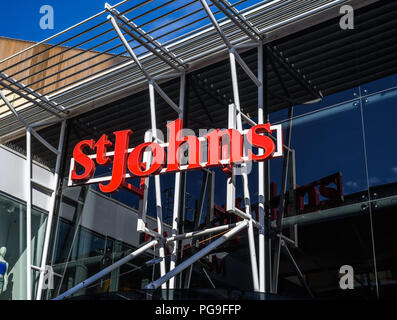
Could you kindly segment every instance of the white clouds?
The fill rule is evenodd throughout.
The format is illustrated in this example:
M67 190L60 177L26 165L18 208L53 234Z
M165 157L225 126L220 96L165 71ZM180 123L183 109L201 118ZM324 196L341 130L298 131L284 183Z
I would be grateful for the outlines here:
M356 188L358 187L358 183L355 181L347 181L346 184L347 187L352 188Z
M379 184L383 181L377 177L370 177L368 180L369 184L371 185L375 184Z

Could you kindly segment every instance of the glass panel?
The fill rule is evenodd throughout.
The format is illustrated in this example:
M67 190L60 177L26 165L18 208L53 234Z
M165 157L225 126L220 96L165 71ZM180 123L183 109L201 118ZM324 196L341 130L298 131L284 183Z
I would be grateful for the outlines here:
M289 226L293 225L292 221L298 221L297 233L298 247L288 245L289 250L303 274L308 285L316 297L373 297L372 285L360 286L360 278L374 275L374 269L371 260L371 241L368 211L363 210L361 202L368 192L361 112L359 100L351 101L349 100L336 106L319 110L308 115L295 117L292 123L292 137L291 146L295 153L296 186L293 198L287 196L286 217L283 222ZM286 250L282 248L280 267L279 294L290 294L294 292L300 295L306 292L298 277ZM339 286L339 269L346 265L352 266L356 276L354 283L356 290L341 290ZM295 240L293 229L286 228L284 234ZM283 123L284 133L289 123ZM277 193L281 192L277 185Z
M397 240L397 235L394 229L397 222L395 213L397 200L397 170L395 132L395 121L397 114L396 106L397 100L397 88L386 89L385 86L394 86L393 81L378 80L362 87L369 88L382 92L369 95L367 98L363 98L363 109L368 165L368 172L370 188L370 198L372 202L371 208L373 228L375 243L375 251L381 297L395 296L397 276L397 256L394 243L395 244ZM385 80L392 80L396 78L395 75ZM371 279L373 283L375 279Z
M0 289L0 300L25 300L27 291L26 286L26 206L4 195L0 194ZM32 210L32 227L31 231L32 237L31 242L32 264L37 266L41 264L41 260L47 217L45 214L36 210ZM38 271L32 271L33 298L34 298L38 282Z
M366 83L361 86L362 92L360 93L364 96L375 94L383 90L389 90L389 89L397 87L397 74L395 74L367 83Z
M53 266L54 272L62 276L55 279L55 290L51 291L52 298L73 287L82 281L97 273L135 250L132 246L97 233L79 225L68 260L67 257L71 243L68 244L74 233L74 228L66 221L61 220L59 226L57 246L57 258L54 262ZM144 279L152 279L152 268L144 268L146 260L150 260L150 256L143 255L139 257L106 275L100 280L85 288L77 292L74 296L97 294L107 292L113 292L137 289L141 289L143 283L149 283Z

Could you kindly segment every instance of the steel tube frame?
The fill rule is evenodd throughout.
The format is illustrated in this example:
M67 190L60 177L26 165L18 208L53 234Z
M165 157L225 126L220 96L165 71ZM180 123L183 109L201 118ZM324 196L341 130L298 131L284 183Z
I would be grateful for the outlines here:
M289 169L290 151L290 147L292 128L293 106L290 106L288 115L289 123L286 134L286 144L288 148L283 162L282 183L280 194L280 208L279 215L277 218L277 223L276 232L282 234L282 225L285 208L285 196ZM273 293L277 293L278 287L278 282L279 268L281 248L281 239L276 237L275 250L273 272L273 278L272 283Z
M210 20L213 26L229 49L229 57L231 70L234 104L235 105L229 106L229 128L236 128L240 133L242 130L242 120L237 75L236 60L251 79L259 88L262 85L242 59L221 29L217 21L205 0L200 0L200 1ZM248 185L248 181L247 168L244 162L241 166L243 181L244 191L245 213L248 218L248 236L253 286L255 291L260 291L258 269L254 237L254 226L251 214L251 204ZM234 198L235 198L234 175L234 170L232 167L232 175L230 183L228 183L228 200L227 198L228 207L234 209L235 205Z
M180 240L192 238L201 236L212 233L224 231L234 227L244 222L242 221L235 223L211 228L203 230L195 231L182 234L179 234L165 239L166 243L171 242L176 240Z
M249 190L248 186L249 184L248 179L247 168L246 163L242 163L241 167L243 182L244 193L245 211L246 215L250 217L248 221L248 235L251 265L253 284L255 291L259 291L259 281L257 261L255 244L254 237L254 231L252 218L251 213L251 204ZM238 131L241 132L242 130L242 122L240 102L238 86L237 70L234 51L229 53L231 68L232 81L234 101L233 115L236 117L236 126Z
M161 187L160 176L156 174L155 179L155 187L156 203L157 225L159 235L162 237L163 233L162 205L161 196ZM155 101L155 96L153 84L149 82L150 106L150 110L152 126L152 133L153 139L157 140L157 131ZM164 246L163 242L159 242L159 256L163 259L160 263L160 273L162 277L166 272L165 257L165 253ZM162 288L165 289L167 288L166 284L163 284ZM152 156L149 157L152 158Z
M153 240L148 243L144 245L128 255L119 260L113 264L107 267L94 275L83 281L78 284L55 298L52 300L61 300L69 296L86 287L116 269L135 258L149 249L157 245L159 241L157 240Z
M5 96L0 89L0 97L14 115L23 125L26 129L26 187L26 217L26 235L27 239L26 260L26 271L27 277L26 281L27 285L27 300L32 300L32 267L33 269L31 258L31 220L32 198L32 187L33 183L32 170L31 135L35 136L39 141L51 151L57 155L56 165L55 169L54 178L49 215L47 222L44 243L42 259L40 268L34 267L40 271L39 283L38 288L37 297L41 298L41 293L44 279L43 278L48 249L50 233L55 206L56 188L57 187L64 134L66 124L65 119L62 123L58 149L56 149L51 145L28 124L22 116L18 114L18 113Z
M26 133L26 183L25 187L26 197L26 250L26 275L27 273L26 286L27 294L26 299L31 301L32 297L32 274L31 251L31 219L32 197L32 167L31 144L31 133L28 127Z
M135 54L122 34L114 17L109 14L108 18L113 26L118 36L136 64L137 64L149 83L150 109L152 133L152 138L156 141L158 141L157 132L156 115L155 94L155 90L162 96L171 107L180 114L180 108L164 93L151 76L145 69ZM157 216L157 225L159 237L163 239L163 225L162 212L161 189L160 177L157 175L155 178L156 210ZM159 244L159 255L162 259L160 263L160 273L162 277L166 274L165 255L165 250L163 240ZM141 218L146 217L147 203L147 193L149 185L149 178L145 178L145 194L142 204ZM145 221L141 220L137 229L146 232L144 225ZM149 158L146 157L147 163L151 163L151 154ZM161 285L163 289L167 289L167 284L165 283ZM117 14L119 13L111 11L112 14Z
M148 284L145 288L148 289L156 289L166 282L170 279L174 277L192 264L210 253L214 249L218 247L225 242L242 230L248 225L248 221L244 221L243 223L235 227L207 246L198 252L181 263L174 269L169 272L164 276Z
M242 123L243 119L252 126L256 123L250 119L240 111L240 105L238 89L238 85L236 65L236 60L254 83L258 86L259 92L263 90L263 65L258 72L258 77L255 76L250 69L239 55L236 50L231 44L223 33L205 0L200 0L216 30L219 33L229 49L229 56L231 65L232 73L233 90L235 105L234 116L237 117L236 125L239 131L242 130ZM157 139L155 135L156 126L155 109L155 90L177 113L181 118L183 115L183 102L180 102L182 106L180 109L161 89L153 78L145 70L135 55L116 25L124 30L144 46L146 45L135 36L122 25L121 26L115 21L114 17L111 17L111 22L119 37L130 54L149 82L150 103L153 137ZM253 239L253 226L256 222L252 220L250 204L250 197L248 189L248 178L245 165L245 174L244 171L244 164L243 167L243 174L245 206L244 218L245 220L243 224L248 227L248 235L250 248L252 269L253 272L254 286L256 290L261 290L265 287L263 282L264 276L262 276L259 282L255 249L255 243ZM56 175L59 169L58 158L60 158L61 151L56 149L50 145L28 125L23 121L22 121L27 129L26 139L29 140L29 144L27 143L27 158L29 153L30 162L30 167L28 171L30 175L29 183L30 201L29 209L31 210L31 205L32 200L31 196L32 184L31 176L32 172L31 161L31 133L42 143L53 152L57 154ZM212 2L225 5L226 9L219 9L223 12L236 24L243 30L253 26L238 13L239 12L225 0L211 0ZM172 61L177 61L177 57L172 55L167 49L141 30L137 30L135 25L129 21L125 22L124 17L120 17L118 12L111 7L108 11L117 12L116 17L130 27L151 44L162 52L165 56L170 57ZM164 239L162 236L162 216L160 176L155 176L156 196L157 219L159 231L153 243L157 241L154 245L158 244L163 245ZM43 260L45 268L46 253L42 258L42 265L40 269L40 275L38 297L41 292L40 282L44 271L43 268ZM177 243L175 240L180 238L182 239L189 238L189 234L176 234L173 240L168 241L175 241L175 248ZM165 274L165 268L161 268L161 274L162 278L167 277L172 277L174 280L174 275ZM261 274L265 272L264 267L264 263L261 262L263 257L260 257L260 263ZM198 232L202 234L214 232L213 228ZM244 32L252 39L257 39L257 34L253 35L249 32ZM260 221L259 223L261 232L263 231L265 221ZM31 232L31 221L27 222L27 226L29 223L29 232ZM261 108L260 106L261 102L258 102L258 115ZM28 261L31 261L31 253L29 247L29 257ZM48 243L47 236L50 232L46 232L46 238L45 243ZM180 270L182 264L176 267L173 272L177 269ZM31 219L31 212L27 215L27 219ZM49 220L46 226L51 228L51 224ZM155 54L156 50L151 47L151 52ZM47 104L51 101L47 100L41 101ZM20 116L15 112L14 113L20 121ZM222 226L226 231L229 226ZM197 235L197 233L192 232L192 237ZM262 96L262 113L263 111L263 94ZM28 272L34 267L30 265ZM31 233L28 239L29 244L30 242ZM181 77L181 83L184 76L184 73ZM61 134L60 140L63 139L63 134ZM262 79L260 79L260 74L262 71ZM231 14L226 10L230 10L233 14ZM184 85L181 84L181 92ZM231 232L239 227L240 226L235 227ZM165 285L167 280L160 286ZM260 98L260 93L258 93L258 98ZM164 256L164 252L159 254ZM178 186L180 187L180 178ZM255 260L255 266L252 264ZM30 280L30 289L31 287L31 278ZM163 240L160 242L159 237ZM35 92L31 92L28 94L32 94ZM178 193L180 196L180 188ZM258 181L260 186L262 184ZM263 213L264 211L264 204L263 206ZM259 238L261 240L261 233ZM255 281L255 274L257 279ZM37 98L41 100L43 98ZM169 61L166 63L170 64ZM263 48L261 48L263 53ZM162 60L164 61L164 56ZM264 163L259 163L260 165ZM263 188L264 183L262 183Z
M61 160L61 155L64 141L64 137L66 125L65 119L62 123L58 147L58 153L56 161L54 176L53 187L52 189L53 191L51 198L51 203L47 221L44 243L43 248L38 287L37 291L36 300L41 300L42 289L44 282L44 275L47 258L51 230L52 228L52 222L54 214L55 206L55 202L56 198L59 175Z
M156 132L157 128L156 123L155 94L155 89L172 108L177 112L179 117L183 118L184 101L186 78L184 71L181 72L180 101L180 108L163 92L156 82L140 63L137 57L122 34L114 17L110 15L108 17L123 44L148 81L149 85L150 105L152 133L153 138L158 142L158 138ZM161 192L160 177L155 175L156 202L156 206L159 238L163 239L162 232L163 234L162 208L161 201ZM164 276L166 272L164 244L162 240L159 244L159 254L161 258L163 258L160 264L160 272L161 276ZM149 178L145 178L145 190L146 196L144 196L143 203L141 204L143 212L141 212L143 218L145 218L147 206L147 192L149 185ZM175 213L179 213L179 206L174 206L173 228L172 232L174 237L178 231L178 218L175 218ZM171 270L175 267L176 261L177 243L175 241L171 257L170 270ZM176 173L175 192L180 191L180 173ZM144 221L142 219L138 225L138 230L146 232L147 231L143 229ZM172 278L169 285L172 290L175 284L174 278ZM167 288L167 284L163 283L161 288L166 289ZM178 199L178 194L173 198ZM117 12L116 12L118 18L121 19ZM142 42L138 37L136 40ZM175 204L180 202L174 201ZM114 14L115 12L110 11Z
M260 292L266 292L265 259L266 261L265 252L265 190L264 171L265 167L265 163L261 162L258 162L258 210L259 220L261 227L258 238L259 246L259 288ZM264 90L263 92L264 79L263 46L261 43L258 48L258 78L262 85L258 89L258 124L264 124ZM259 155L263 155L263 150L259 150Z
M176 237L179 232L179 217L181 214L180 197L182 196L181 192L182 182L182 172L176 172L175 175L174 198L174 202L172 224L172 236ZM180 104L179 108L181 111L178 118L183 120L184 116L185 108L185 99L186 91L185 93L186 85L186 76L184 72L181 78L180 93L179 102ZM170 261L170 272L175 269L177 261L178 245L178 241L174 241L172 248L172 251ZM169 281L169 289L175 289L175 277L171 277Z

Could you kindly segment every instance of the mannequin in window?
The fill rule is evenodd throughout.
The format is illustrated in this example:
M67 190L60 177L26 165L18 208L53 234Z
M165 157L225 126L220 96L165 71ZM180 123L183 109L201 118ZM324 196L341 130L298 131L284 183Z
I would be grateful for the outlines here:
M0 250L0 295L4 292L6 291L8 282L8 264L5 259L6 251L7 251L6 247L1 247Z

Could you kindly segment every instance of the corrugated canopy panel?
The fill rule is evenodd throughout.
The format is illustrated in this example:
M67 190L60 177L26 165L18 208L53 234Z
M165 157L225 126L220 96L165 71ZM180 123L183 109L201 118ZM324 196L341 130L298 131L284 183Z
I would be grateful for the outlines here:
M18 92L25 92L13 83L14 80L29 87L65 108L70 113L57 111L63 117L70 117L78 113L101 106L100 102L92 106L93 101L101 99L115 100L118 93L128 94L145 89L145 80L136 66L131 60L106 17L109 13L106 10L42 42L29 47L0 61L1 82L2 88L8 88L5 92L7 97L30 125L53 117L52 113L32 101L38 101L37 96L19 97ZM225 54L225 45L212 26L199 1L175 0L141 0L139 1L123 1L114 7L144 32L170 51L180 60L187 65L187 72L212 64L211 57ZM348 2L341 0L323 0L319 1L305 0L276 0L270 1L234 0L229 2L255 27L264 35L283 27ZM147 50L141 43L127 36L127 39L143 64L153 75L162 75L172 71L170 66ZM207 1L225 33L234 45L248 42L249 37L211 3ZM0 141L8 140L23 128L21 124L4 105L0 105Z
M275 46L314 83L318 85L326 96L393 74L397 72L397 2L378 2L356 11L356 21L355 30L341 30L337 20L333 19L274 42ZM137 93L77 117L70 123L72 127L69 143L68 157L70 157L73 146L81 139L90 138L99 138L102 133L110 134L117 130L130 129L134 131L131 143L133 145L142 141L144 132L150 127L150 118L148 98L148 89ZM227 121L227 106L232 100L232 92L228 60L224 60L190 73L189 80L188 100L189 112L188 127L193 129L226 127ZM240 100L244 112L255 118L257 109L257 88L240 68L239 75ZM268 63L268 105L271 112L285 108L289 105L280 99L284 93L277 76L270 63ZM298 84L278 65L277 70L283 80L291 98L296 101L305 101L311 97L304 88ZM177 117L176 113L157 95L157 122L159 128L165 129L166 122ZM161 85L174 101L178 103L179 91L179 81L170 81ZM241 55L254 72L257 72L257 50L253 49ZM40 131L55 146L60 129L54 126ZM46 159L52 159L53 155L36 141L32 149ZM23 148L24 139L12 142ZM304 109L306 105L300 105L296 108Z

